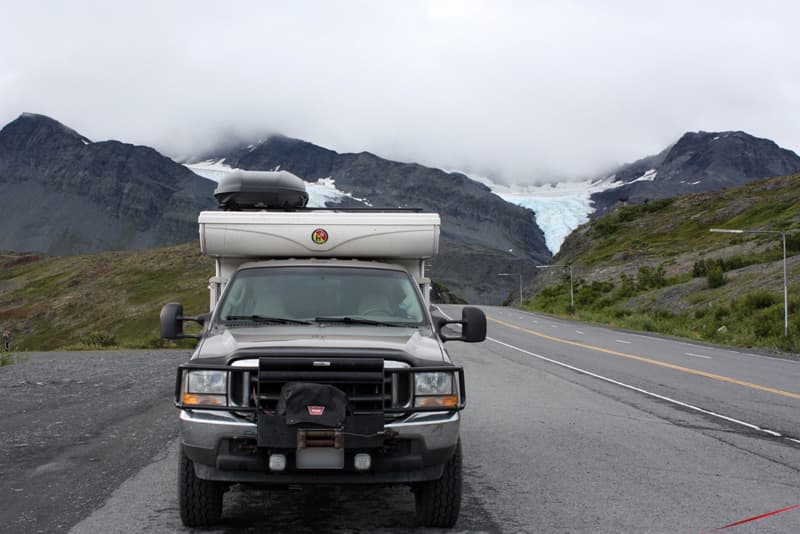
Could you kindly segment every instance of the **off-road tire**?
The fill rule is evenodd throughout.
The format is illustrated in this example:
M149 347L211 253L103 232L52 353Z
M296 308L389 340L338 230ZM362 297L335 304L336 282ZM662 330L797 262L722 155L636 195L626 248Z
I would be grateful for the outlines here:
M183 525L189 527L199 527L210 526L218 523L221 517L224 487L221 483L199 479L196 475L193 462L186 455L181 446L180 455L180 461L178 473L178 490L180 514Z
M456 524L460 511L462 491L462 457L460 440L452 457L445 465L443 474L440 479L419 484L415 489L416 516L419 524L426 527L451 528Z

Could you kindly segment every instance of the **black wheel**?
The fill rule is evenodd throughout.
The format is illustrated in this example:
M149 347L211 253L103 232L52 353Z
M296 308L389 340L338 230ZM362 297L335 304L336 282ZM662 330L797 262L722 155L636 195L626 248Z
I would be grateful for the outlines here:
M188 527L196 527L209 526L218 523L221 517L224 488L223 484L216 482L199 479L195 473L193 462L188 458L181 446L178 476L178 490L180 514L183 524Z
M462 490L462 457L460 440L454 454L445 465L443 474L440 479L419 484L416 489L415 496L417 521L424 527L452 528L458 520L460 510Z

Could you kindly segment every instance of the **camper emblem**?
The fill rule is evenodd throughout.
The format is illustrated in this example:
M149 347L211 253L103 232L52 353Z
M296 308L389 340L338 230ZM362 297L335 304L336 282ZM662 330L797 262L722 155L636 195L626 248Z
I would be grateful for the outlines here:
M314 230L311 237L313 242L320 245L326 243L328 240L328 232L325 230L320 228Z

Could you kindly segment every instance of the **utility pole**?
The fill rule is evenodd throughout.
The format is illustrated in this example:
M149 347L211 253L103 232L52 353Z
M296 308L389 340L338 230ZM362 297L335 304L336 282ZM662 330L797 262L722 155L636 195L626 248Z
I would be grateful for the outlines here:
M570 305L574 314L575 310L574 295L573 273L572 264L566 265L537 265L536 268L538 269L557 268L568 269L570 282Z

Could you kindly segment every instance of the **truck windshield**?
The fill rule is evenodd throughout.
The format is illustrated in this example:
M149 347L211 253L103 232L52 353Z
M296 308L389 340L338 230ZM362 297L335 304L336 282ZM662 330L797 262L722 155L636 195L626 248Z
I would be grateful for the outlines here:
M283 324L307 321L416 327L424 323L423 309L413 281L405 272L377 269L314 266L310 267L265 267L244 269L234 276L220 303L218 319L223 322L244 321Z

